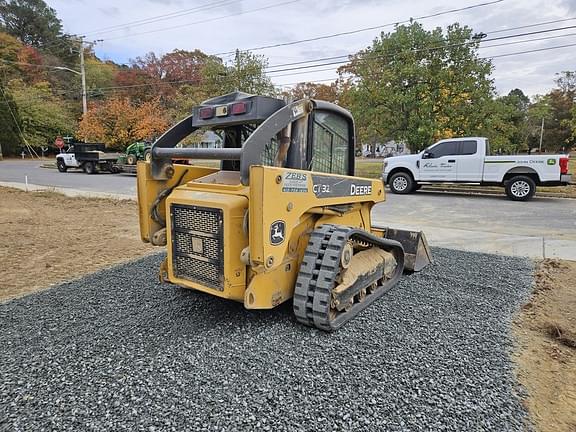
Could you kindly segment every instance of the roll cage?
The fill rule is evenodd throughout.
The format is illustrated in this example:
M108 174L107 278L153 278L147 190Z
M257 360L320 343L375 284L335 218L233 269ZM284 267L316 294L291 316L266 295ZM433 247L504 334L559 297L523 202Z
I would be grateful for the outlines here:
M240 171L241 184L248 185L250 165L262 165L262 157L272 139L284 144L286 152L281 161L276 161L285 167L308 170L313 169L312 161L315 131L315 114L321 112L329 113L344 120L347 126L346 137L341 138L341 145L347 146L347 152L345 172L340 174L354 175L354 152L355 142L353 118L349 112L335 104L320 100L304 99L287 104L283 100L262 96L255 96L237 92L207 100L193 110L193 114L180 121L161 136L152 146L151 172L154 179L163 180L171 178L174 172L172 159L205 159L222 160L221 169ZM224 146L220 148L176 148L177 144L196 131L205 127L224 131ZM329 153L334 148L330 143ZM331 134L332 144L335 135Z

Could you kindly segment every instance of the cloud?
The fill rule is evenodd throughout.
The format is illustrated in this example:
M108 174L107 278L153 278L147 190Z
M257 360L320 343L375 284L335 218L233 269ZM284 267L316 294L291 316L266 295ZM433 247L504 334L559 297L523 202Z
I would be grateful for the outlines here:
M97 2L62 0L46 0L62 20L67 32L85 34L91 30L120 25L120 31L107 31L92 37L105 40L95 48L98 55L121 63L151 51L161 54L177 49L193 50L198 49L210 54L310 38L403 21L409 18L462 7L461 3L455 0L436 0L433 5L424 0L305 0L269 9L239 15L204 23L192 23L269 6L287 0L237 0L221 7L197 12L150 24L125 26L126 23L211 4L206 0L101 0ZM419 21L427 28L444 27L455 22L467 25L477 32L487 32L489 38L567 25L563 23L505 31L511 28L566 18L569 10L576 13L576 0L507 0L500 3ZM507 92L510 88L521 87L529 94L544 92L552 86L555 71L575 69L569 54L573 49L567 48L496 59L494 72L495 84L500 92ZM269 57L271 65L342 55L356 52L370 45L381 32L393 31L393 25L349 35L256 51ZM543 42L524 43L479 51L481 55L494 55L574 42L575 38L566 37ZM278 78L276 82L287 82L333 78L336 73L328 70ZM135 33L145 32L167 27L172 30L134 36ZM531 37L523 37L509 40L523 40ZM465 4L481 2L477 0Z
M567 7L569 11L574 12L576 12L576 0L563 0L563 2L562 3Z
M108 7L101 7L97 9L104 15L112 16L116 15L116 16L120 14L120 10L116 7L112 6Z

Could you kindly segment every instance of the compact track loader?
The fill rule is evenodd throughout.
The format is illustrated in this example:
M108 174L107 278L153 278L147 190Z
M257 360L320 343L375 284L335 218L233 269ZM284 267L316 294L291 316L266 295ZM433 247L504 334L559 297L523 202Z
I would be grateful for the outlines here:
M371 207L386 198L382 180L354 177L354 157L355 141L354 122L349 112L334 104L323 101L306 99L288 103L279 99L236 92L208 100L193 110L193 114L175 125L153 144L151 162L138 162L138 192L141 238L157 246L166 246L167 256L160 268L160 280L243 303L247 309L269 309L293 298L294 315L299 322L329 331L339 328L395 285L404 271L418 271L432 261L424 234L371 226ZM222 147L203 149L202 134L208 131L222 138ZM220 161L220 169L173 162L213 158ZM196 137L196 148L178 146L191 135Z

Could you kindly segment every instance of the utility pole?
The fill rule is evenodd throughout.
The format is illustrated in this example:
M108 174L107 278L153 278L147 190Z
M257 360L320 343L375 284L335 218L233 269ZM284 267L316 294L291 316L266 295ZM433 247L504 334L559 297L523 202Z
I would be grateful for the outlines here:
M544 118L542 118L541 129L539 145L539 153L543 152L542 151L543 131L544 133Z
M82 37L80 40L80 68L82 87L82 101L83 115L85 116L87 113L87 103L86 80L85 66L84 53L84 41Z

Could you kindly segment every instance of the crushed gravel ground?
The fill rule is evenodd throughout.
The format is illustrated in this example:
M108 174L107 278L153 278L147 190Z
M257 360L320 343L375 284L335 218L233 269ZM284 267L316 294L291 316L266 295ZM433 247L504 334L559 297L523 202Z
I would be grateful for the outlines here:
M329 334L301 326L293 318L290 303L272 311L246 311L243 306L193 291L155 282L161 256L152 256L0 305L0 431L135 430L272 430L467 430L520 431L530 428L508 354L511 348L510 319L528 295L532 281L533 264L525 259L434 249L436 263L421 273L405 278L400 285L338 332Z

